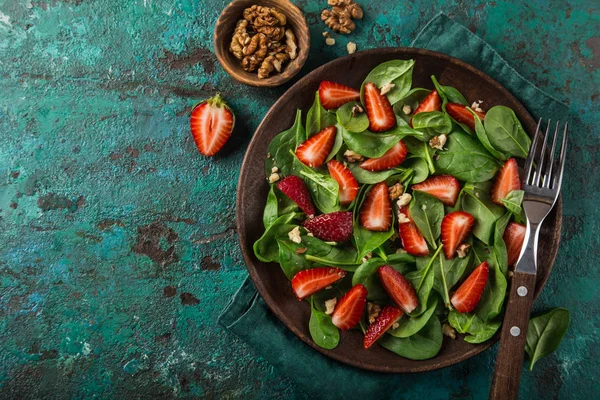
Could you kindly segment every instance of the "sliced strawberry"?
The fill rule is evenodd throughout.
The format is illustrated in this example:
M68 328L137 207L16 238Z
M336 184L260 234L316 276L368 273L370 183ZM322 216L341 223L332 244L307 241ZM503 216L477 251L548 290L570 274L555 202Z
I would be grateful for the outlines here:
M429 194L437 198L446 205L453 207L455 204L460 192L460 185L457 179L450 175L437 175L439 176L434 176L418 184L413 185L411 189L421 191Z
M502 205L501 199L505 199L512 190L520 190L521 186L520 183L518 167L516 160L511 158L506 161L504 165L498 173L496 180L491 192L491 200L498 204Z
M507 226L503 236L506 245L508 257L508 266L510 267L514 266L518 259L520 255L522 249L525 236L526 232L526 226L515 222L510 222Z
M293 278L291 282L293 291L298 299L301 300L331 285L345 276L346 272L338 268L330 267L320 267L299 271Z
M370 171L378 171L387 170L391 168L395 167L403 162L408 152L408 149L401 139L400 141L384 154L382 157L369 159L361 163L360 166L363 169Z
M378 315L374 323L367 328L364 338L364 348L367 349L374 343L388 330L402 317L404 311L392 306L385 306Z
M438 90L432 90L419 104L415 110L413 116L419 113L423 112L440 111L441 109L442 101L437 91ZM412 118L410 124L412 128Z
M358 192L358 183L348 168L340 162L332 158L327 164L328 169L331 176L339 184L339 200L342 205L348 205L354 200Z
M410 221L408 222L399 222L399 235L404 249L410 254L417 256L425 256L429 254L429 249L423 236L410 216L408 206L404 206L399 211L407 217Z
M473 130L475 130L475 119L472 113L468 110L466 106L458 103L447 103L446 108L447 113L455 120L468 126ZM474 111L482 121L485 119L485 113L477 111Z
M461 285L454 294L451 299L451 303L458 312L463 313L474 311L481 297L488 279L489 269L487 261L485 261L477 267Z
M318 91L321 104L326 110L337 108L346 103L352 101L356 101L360 99L360 92L355 89L335 82L327 81L321 81Z
M323 165L334 144L337 131L336 126L328 126L299 145L296 151L296 155L302 163L311 167L318 167Z
M362 316L366 302L367 296L367 289L361 284L357 284L341 297L337 303L334 311L332 315L332 321L334 325L343 331L353 328L360 320Z
M234 126L235 118L233 114L227 106L218 92L214 97L200 103L192 111L190 121L191 132L199 152L207 156L211 156L217 153L225 144L231 135Z
M369 129L374 132L382 132L390 129L396 124L396 118L387 96L381 94L381 92L375 84L370 82L364 85L364 96L366 112L369 122Z
M377 184L368 192L360 210L360 223L367 229L373 231L388 231L392 224L392 212L391 203L389 197L388 187L385 182L382 182Z
M304 227L316 237L324 241L343 242L350 239L352 237L353 229L353 217L352 212L342 212L340 211L327 214L323 214L308 220L304 221Z
M419 304L418 298L415 290L409 280L405 278L402 274L389 265L384 265L378 268L378 274L380 281L386 292L391 298L395 304L401 308L404 312L409 313L413 311Z
M441 226L441 240L443 244L445 254L447 259L452 259L457 248L467 237L472 228L475 221L474 217L470 214L463 211L457 211L448 214L443 218Z
M303 180L297 176L291 175L277 183L277 188L284 194L293 201L311 218L315 215L315 209L307 187Z

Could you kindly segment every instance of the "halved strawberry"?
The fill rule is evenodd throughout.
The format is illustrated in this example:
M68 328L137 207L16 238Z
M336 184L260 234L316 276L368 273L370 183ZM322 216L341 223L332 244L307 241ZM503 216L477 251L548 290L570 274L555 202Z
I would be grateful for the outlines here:
M345 212L340 211L321 215L307 220L302 225L316 237L324 241L343 242L350 239L352 237L353 229L353 216L351 211Z
M390 229L392 222L392 212L391 203L389 197L388 187L384 181L373 186L373 188L368 192L360 210L360 214L359 216L361 224L367 229L373 231L387 231Z
M211 156L217 153L225 144L231 135L235 121L234 115L225 103L218 92L215 96L198 104L192 111L190 119L190 126L192 135L199 151L204 155Z
M299 176L291 175L277 183L277 188L284 194L293 201L311 218L315 215L315 209L307 187L303 180Z
M451 303L458 312L463 313L474 311L481 297L488 279L489 271L489 267L486 260L477 267L461 285L454 294L451 299Z
M447 113L455 120L468 126L473 130L475 130L475 119L473 115L469 111L466 106L458 103L446 103L446 109ZM485 113L473 110L478 116L481 120L485 120Z
M335 82L327 81L321 81L318 91L321 104L326 110L337 108L346 103L352 101L356 101L360 99L360 92L353 88Z
M334 144L337 131L336 126L330 126L325 128L302 143L300 144L296 150L296 155L301 162L311 167L318 167L323 165Z
M429 254L429 249L423 236L410 216L408 206L404 206L398 211L404 215L411 221L407 222L399 222L399 236L401 240L403 248L410 254L417 256L425 256Z
M441 240L443 244L445 254L447 259L452 259L457 248L467 237L472 228L475 221L474 217L470 214L463 211L457 211L448 214L443 218L441 226Z
M342 205L348 205L354 200L358 192L358 183L348 168L340 162L332 158L327 164L328 169L331 176L339 184L339 200Z
M514 158L510 158L505 163L498 173L496 180L491 192L491 200L498 204L502 205L501 199L505 199L512 190L520 190L521 187L517 162Z
M415 290L409 280L405 278L402 274L389 265L384 265L378 268L378 274L380 281L386 292L389 295L396 305L400 307L404 312L409 313L413 311L419 304L418 298Z
M423 112L440 111L441 109L442 101L436 89L434 89L422 100L414 111L413 116L419 113ZM412 128L412 118L410 124Z
M514 266L518 259L520 255L522 249L525 236L526 232L526 226L515 222L510 222L507 226L503 236L504 241L506 245L508 257L508 266L510 267Z
M374 343L389 329L402 317L404 311L392 306L385 306L378 315L374 323L367 328L364 338L364 348L367 349Z
M331 285L345 276L346 272L338 268L330 267L320 267L299 271L293 278L291 282L293 291L298 299L301 300Z
M362 316L366 302L367 296L367 289L361 284L357 284L341 297L337 303L334 311L332 315L332 321L334 325L343 331L353 328L360 320Z
M370 82L364 85L364 96L366 112L369 122L369 129L374 132L382 132L390 129L396 124L396 118L387 96L381 94L381 92L375 84Z
M389 150L382 156L378 158L369 159L361 163L359 166L363 169L370 171L378 171L387 170L391 168L395 167L403 162L406 157L408 150L407 146L401 140Z
M453 207L455 204L460 192L460 185L457 179L450 175L437 175L439 176L434 176L418 184L413 185L411 189L421 191L429 194L437 198L446 205Z

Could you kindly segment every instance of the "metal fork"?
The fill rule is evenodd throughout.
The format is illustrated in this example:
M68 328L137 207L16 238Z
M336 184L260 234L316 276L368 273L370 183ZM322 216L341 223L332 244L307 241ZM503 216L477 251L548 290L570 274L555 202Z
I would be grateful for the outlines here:
M541 225L558 199L560 191L564 169L568 131L568 124L565 123L557 161L555 155L560 123L556 123L551 150L547 145L551 130L549 120L544 134L541 130L541 118L538 123L531 149L526 161L522 185L524 192L523 206L527 219L527 227L523 246L512 277L510 291L506 308L490 396L492 400L504 400L517 399L518 395L529 317L532 305L536 280L538 240Z

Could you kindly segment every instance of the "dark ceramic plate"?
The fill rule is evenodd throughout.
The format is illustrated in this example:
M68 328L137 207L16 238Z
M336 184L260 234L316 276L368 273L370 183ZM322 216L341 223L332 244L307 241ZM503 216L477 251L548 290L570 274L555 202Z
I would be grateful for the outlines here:
M271 108L258 128L249 146L241 169L237 199L237 225L242 251L251 277L258 291L275 315L295 334L310 346L327 356L344 363L368 370L392 373L404 373L428 371L452 365L469 358L485 350L498 340L498 335L484 344L473 345L464 342L461 335L454 341L445 336L441 352L430 360L416 361L403 358L379 346L364 350L362 343L363 335L358 331L342 332L339 346L331 351L319 347L312 341L308 328L310 308L307 302L299 302L293 295L290 284L277 264L260 262L253 253L252 244L263 234L262 215L269 187L264 175L264 162L270 140L278 133L289 128L293 123L296 108L302 109L304 118L314 99L314 94L322 80L330 80L358 88L371 69L383 62L394 59L416 59L413 75L413 87L433 88L429 77L434 74L442 84L454 86L472 101L481 99L486 109L499 104L512 108L530 135L535 132L536 123L521 103L497 82L477 69L457 59L440 53L415 48L388 48L365 51L337 59L324 65L313 71L293 85ZM548 277L557 253L559 243L562 211L561 198L543 224L540 240L539 259L536 292L538 296Z

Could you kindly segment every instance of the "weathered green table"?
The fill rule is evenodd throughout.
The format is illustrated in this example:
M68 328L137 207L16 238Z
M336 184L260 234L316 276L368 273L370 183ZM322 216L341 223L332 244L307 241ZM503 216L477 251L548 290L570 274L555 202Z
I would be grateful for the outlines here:
M288 86L275 89L250 88L233 82L218 65L212 51L212 28L225 1L0 0L0 311L0 398L47 397L66 398L109 397L308 398L292 381L284 378L258 355L216 325L217 316L246 275L235 231L235 191L241 160L252 133L270 105ZM555 269L536 307L566 306L572 312L572 325L558 352L523 374L522 398L599 398L599 348L598 331L599 223L600 150L598 133L593 128L600 124L600 4L596 1L441 1L372 2L355 32L331 48L324 44L319 13L326 1L297 1L306 14L312 33L311 55L301 74L345 53L346 40L354 40L360 49L409 44L421 27L441 9L488 41L528 79L573 106L589 130L572 133L564 195L563 241ZM409 376L395 398L486 398L495 354L494 349L454 367L432 373ZM223 152L210 160L199 155L189 134L188 117L192 104L221 90L237 113L237 129Z

